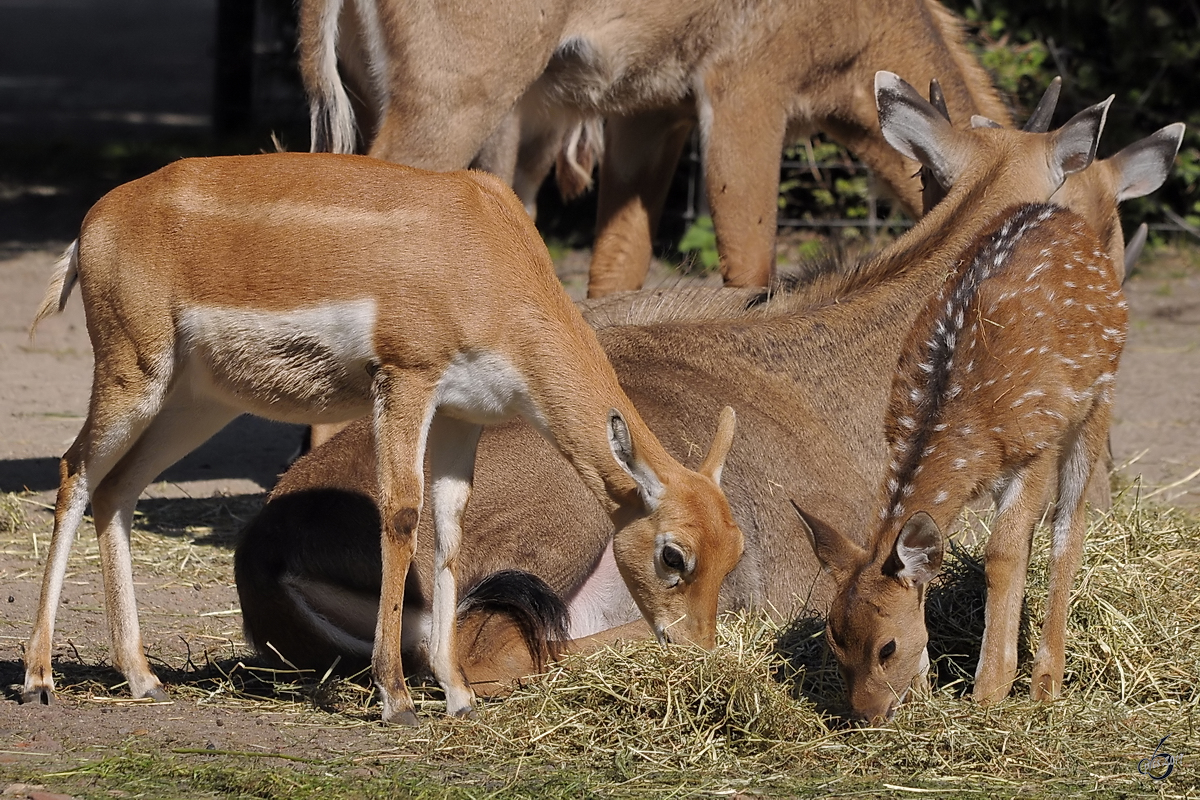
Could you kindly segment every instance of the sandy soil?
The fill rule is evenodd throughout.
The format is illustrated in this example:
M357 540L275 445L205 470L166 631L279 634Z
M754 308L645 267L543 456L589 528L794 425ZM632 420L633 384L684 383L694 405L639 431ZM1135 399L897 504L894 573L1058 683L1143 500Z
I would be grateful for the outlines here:
M194 670L213 662L228 672L246 657L231 566L236 531L254 510L296 446L298 429L244 417L162 476L141 501L133 548L144 642L165 682L175 685L175 703L149 706L124 699L117 674L107 667L107 639L94 536L85 528L74 550L56 635L55 662L69 712L14 703L23 674L22 655L36 605L49 534L58 458L76 434L85 411L90 384L91 354L79 298L73 297L64 315L45 322L31 343L27 327L60 247L13 248L0 263L0 492L23 493L15 505L26 521L14 530L0 508L0 681L8 693L0 702L0 768L54 765L101 757L124 748L202 749L301 755L363 752L400 757L396 734L369 720L317 725L320 713L302 704L266 708L241 700L222 701L219 674ZM1141 492L1171 503L1200 506L1200 479L1185 480L1200 470L1200 325L1200 273L1193 255L1168 252L1151 261L1127 286L1133 314L1132 330L1121 369L1112 439L1122 485L1141 482ZM586 254L570 254L560 269L572 293L580 294ZM11 796L30 796L33 788L11 785Z

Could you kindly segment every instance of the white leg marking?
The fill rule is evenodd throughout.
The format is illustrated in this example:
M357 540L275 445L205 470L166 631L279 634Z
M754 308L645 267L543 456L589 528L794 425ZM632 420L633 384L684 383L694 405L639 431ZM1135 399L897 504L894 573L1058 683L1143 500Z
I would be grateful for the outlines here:
M481 426L454 419L440 413L435 415L430 434L431 500L435 526L435 556L430 648L430 667L446 693L448 713L454 715L469 712L473 706L473 693L462 677L454 647L457 603L456 561L461 545L463 513L470 495L477 443L482 430Z

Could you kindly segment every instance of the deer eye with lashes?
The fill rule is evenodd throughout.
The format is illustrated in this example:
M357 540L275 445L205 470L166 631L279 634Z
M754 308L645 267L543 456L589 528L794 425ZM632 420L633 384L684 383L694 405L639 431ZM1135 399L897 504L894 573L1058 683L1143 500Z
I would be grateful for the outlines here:
M694 570L694 557L689 557L688 553L677 545L668 541L660 544L657 555L658 567L660 574L671 586L675 586L688 574Z

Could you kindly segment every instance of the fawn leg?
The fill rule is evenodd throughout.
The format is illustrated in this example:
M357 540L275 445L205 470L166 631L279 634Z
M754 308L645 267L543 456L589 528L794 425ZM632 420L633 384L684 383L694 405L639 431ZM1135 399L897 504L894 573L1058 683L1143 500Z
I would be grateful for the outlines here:
M982 703L996 702L1006 697L1016 676L1018 632L1029 560L1033 530L1042 512L1048 486L1054 466L1053 455L1044 453L1037 456L1009 480L998 501L999 508L993 531L985 547L985 570L986 588L985 627L973 694L974 699Z

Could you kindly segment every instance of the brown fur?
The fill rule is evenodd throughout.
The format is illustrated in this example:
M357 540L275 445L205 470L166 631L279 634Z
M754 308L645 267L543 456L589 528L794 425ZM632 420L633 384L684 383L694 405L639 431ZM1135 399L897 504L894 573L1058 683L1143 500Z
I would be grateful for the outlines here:
M792 499L845 530L867 530L886 454L881 420L905 333L989 223L980 217L1004 211L1003 197L1038 195L1030 174L1045 168L1046 155L1023 149L1047 140L1011 131L962 132L962 148L976 144L946 202L916 228L854 275L821 279L831 283L813 294L779 295L757 304L755 292L650 292L588 302L586 311L625 388L671 452L686 462L699 456L695 422L726 402L739 408L740 432L721 479L746 538L746 555L723 585L723 608L759 608L787 614L803 602L824 610L832 595L787 499ZM509 567L532 571L570 599L591 571L609 536L593 503L582 501L577 480L540 446L527 426L515 424L484 430L475 491L469 510L462 558L467 574ZM334 475L346 475L346 460L371 451L369 426L358 423L296 465L283 479L268 507L289 494L321 488ZM299 541L325 542L351 534L327 516L294 514L283 523ZM540 544L564 523L577 529L577 549L551 551ZM511 498L518 492L534 492L536 514L513 512ZM300 623L296 613L271 617L281 630ZM299 574L322 569L318 560L295 566ZM418 552L416 574L423 575L428 557ZM379 568L366 560L357 566L365 575ZM248 615L256 600L243 594L243 609ZM253 526L246 533L247 543L260 535ZM1054 189L1044 185L1041 200Z
M978 112L1005 123L1008 115L984 72L966 50L959 20L933 0L829 3L759 0L744 5L710 0L686 4L619 0L565 0L547 5L526 1L468 8L440 2L433 10L407 0L377 0L343 5L343 0L307 0L302 4L300 52L316 132L350 128L349 111L331 56L336 45L356 95L369 99L362 130L372 156L434 169L464 168L487 149L503 178L512 179L516 155L498 156L494 140L517 141L510 130L545 119L605 116L605 158L601 165L597 235L588 295L639 288L649 265L651 240L679 154L697 120L702 132L707 189L727 285L765 286L773 270L779 158L784 143L820 130L844 144L866 162L911 213L921 210L915 163L894 152L880 136L870 84L876 69L892 69L917 86L939 77L953 118L965 121ZM550 147L532 148L537 153L555 152L562 127ZM446 58L455 58L459 69L444 69ZM338 19L346 34L331 37ZM340 133L341 147L354 137Z
M77 276L96 360L89 416L64 460L51 551L27 664L25 699L47 702L52 691L50 645L67 552L89 495L95 511L115 662L137 697L163 694L141 651L128 548L129 521L139 492L157 474L244 410L283 420L338 422L373 411L384 580L372 662L386 721L413 721L413 710L400 662L403 591L423 505L423 456L429 451L437 556L430 657L452 713L468 713L472 696L453 660L457 549L481 424L521 413L535 421L568 459L617 528L614 551L623 576L656 634L712 646L719 584L741 555L742 541L716 480L733 435L734 413L726 408L700 474L686 469L668 455L625 396L594 334L562 291L540 238L514 194L495 177L482 172L430 173L357 156L284 154L184 160L110 192L94 206L47 293L44 313L59 305ZM685 572L663 568L663 554L668 545L691 559Z

